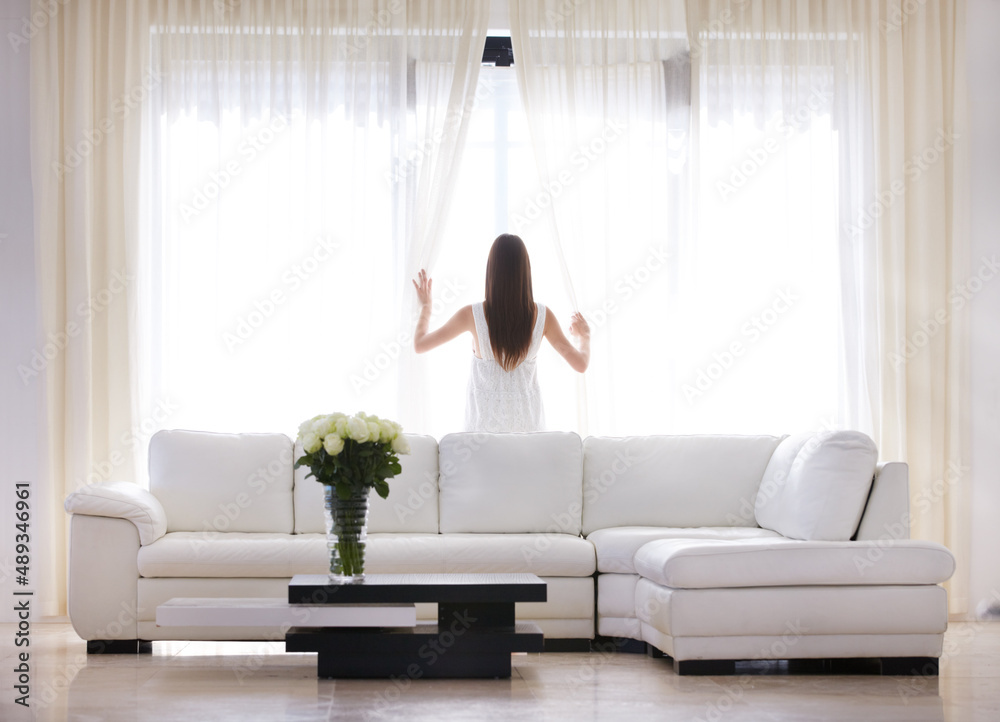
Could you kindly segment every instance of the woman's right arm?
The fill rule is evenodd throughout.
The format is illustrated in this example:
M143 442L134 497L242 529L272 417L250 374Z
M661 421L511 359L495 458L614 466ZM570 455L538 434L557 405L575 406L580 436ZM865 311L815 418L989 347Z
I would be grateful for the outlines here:
M428 332L432 306L432 298L431 294L432 280L426 276L425 271L421 270L418 279L414 281L421 309L413 339L415 352L421 354L453 339L465 331L475 332L475 324L471 304L458 310L444 325L432 332Z
M570 333L579 338L579 348L575 347L566 337L554 315L547 308L543 335L569 364L576 372L583 373L588 368L590 352L590 331L589 326L580 312L573 315L570 327Z

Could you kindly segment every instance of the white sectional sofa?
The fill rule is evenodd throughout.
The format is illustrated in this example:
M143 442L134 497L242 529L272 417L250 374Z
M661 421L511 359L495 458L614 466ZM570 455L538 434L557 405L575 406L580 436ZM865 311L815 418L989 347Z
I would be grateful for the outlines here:
M531 572L548 582L548 601L517 605L517 619L537 622L552 649L606 636L645 643L673 658L678 673L728 671L736 660L879 658L885 671L935 671L947 622L947 599L940 585L954 572L954 559L943 546L908 539L907 469L902 463L877 464L874 444L860 433L838 432L792 436L674 436L582 439L569 432L530 434L451 434L438 441L428 436L408 436L412 449L386 501L372 495L367 563L369 573ZM327 571L321 485L292 468L297 451L286 435L163 431L152 437L149 456L150 490L122 483L83 488L65 499L71 520L69 611L74 628L92 651L134 651L145 642L168 639L283 639L283 630L257 627L156 627L156 607L174 597L282 597L292 575ZM435 619L434 605L418 605L418 619Z

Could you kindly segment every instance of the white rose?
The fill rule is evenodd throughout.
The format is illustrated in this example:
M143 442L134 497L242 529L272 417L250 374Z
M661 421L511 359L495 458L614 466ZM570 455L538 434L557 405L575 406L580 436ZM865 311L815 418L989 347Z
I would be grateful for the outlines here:
M391 442L395 437L394 428L391 421L385 420L380 420L379 425L379 442L384 443Z
M323 416L313 424L313 432L322 438L323 438L332 433L336 429L335 421L329 416Z
M399 434L396 438L392 440L392 450L398 454L410 454L410 447L405 435Z
M312 425L324 417L320 414L304 421L299 426L299 441L302 441L303 437L311 431L312 431Z
M348 424L349 417L342 415L336 420L336 434L342 438L348 438L347 424Z
M346 429L348 437L360 443L368 442L369 438L369 427L367 422L362 418L355 416L347 420L346 425Z
M399 423L392 421L387 421L388 430L387 439L389 442L393 441L402 434L402 427Z
M377 442L380 440L381 430L380 422L369 419L367 422L369 431L369 441Z
M302 442L303 450L308 454L316 453L322 445L322 442L319 436L313 432L309 432L303 437Z
M323 446L327 453L332 456L338 455L344 449L344 440L338 436L331 434L324 439Z

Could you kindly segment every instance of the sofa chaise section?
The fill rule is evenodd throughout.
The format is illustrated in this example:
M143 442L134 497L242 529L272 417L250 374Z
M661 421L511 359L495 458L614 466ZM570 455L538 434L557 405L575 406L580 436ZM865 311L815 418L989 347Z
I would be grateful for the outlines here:
M952 554L939 544L908 540L905 464L877 465L874 443L857 432L828 432L778 438L751 497L717 485L712 490L733 527L669 528L654 526L595 529L588 535L597 548L599 572L598 585L598 634L641 640L672 658L677 673L731 673L739 660L876 658L887 673L934 673L947 623L947 597L940 585L955 571ZM641 489L662 504L665 492L648 479L634 477L641 465L622 472L604 496ZM607 460L622 440L587 440L586 475L593 481L607 467L591 459ZM696 466L723 452L718 437L676 439L691 446L686 455ZM705 470L674 468L684 489L695 489ZM759 470L762 457L747 444L742 461ZM664 512L663 525L676 522L676 512ZM733 453L725 463L739 465L742 458ZM629 521L649 523L648 513ZM759 527L743 527L752 519Z

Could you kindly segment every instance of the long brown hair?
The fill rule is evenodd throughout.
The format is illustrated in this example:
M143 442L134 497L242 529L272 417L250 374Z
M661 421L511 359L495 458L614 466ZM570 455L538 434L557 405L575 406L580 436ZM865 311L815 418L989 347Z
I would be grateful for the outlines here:
M537 311L533 296L530 263L526 247L519 236L501 233L494 242L489 255L486 272L484 314L488 325L490 341L494 356L502 368L510 372L523 361L529 349Z

